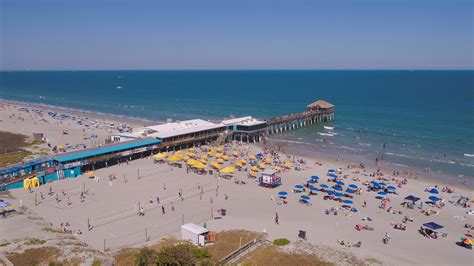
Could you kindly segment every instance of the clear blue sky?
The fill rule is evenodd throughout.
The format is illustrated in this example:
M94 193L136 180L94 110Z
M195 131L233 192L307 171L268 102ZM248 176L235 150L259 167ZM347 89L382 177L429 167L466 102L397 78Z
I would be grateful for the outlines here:
M298 0L276 1L254 0L243 1L231 0L172 0L168 1L122 0L0 0L0 69L19 70L28 69L35 70L118 69L473 69L474 64L473 47L473 0L326 0L302 1Z

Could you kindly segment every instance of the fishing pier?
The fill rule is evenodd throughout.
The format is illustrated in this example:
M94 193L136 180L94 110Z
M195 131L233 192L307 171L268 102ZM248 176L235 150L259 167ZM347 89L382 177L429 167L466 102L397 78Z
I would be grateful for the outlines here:
M321 100L319 100L307 106L307 110L303 112L286 115L273 118L266 121L267 126L266 131L267 134L274 134L283 132L314 124L325 122L330 122L334 120L334 105L328 102Z

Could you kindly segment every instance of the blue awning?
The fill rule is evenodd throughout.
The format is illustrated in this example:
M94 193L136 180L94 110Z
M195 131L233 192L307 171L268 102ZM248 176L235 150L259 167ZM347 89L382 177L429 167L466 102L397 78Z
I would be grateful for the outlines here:
M53 161L54 160L50 157L43 157L38 159L37 159L14 165L13 165L9 167L0 169L0 175L11 173L27 168L47 162Z
M434 222L431 222L423 224L423 227L433 230L436 230L444 228L445 227Z
M118 144L91 149L81 151L54 157L53 158L59 162L63 163L66 162L80 160L84 159L103 155L111 153L125 151L138 148L144 147L150 145L158 144L162 141L155 139L144 139L142 140L138 140L120 143Z

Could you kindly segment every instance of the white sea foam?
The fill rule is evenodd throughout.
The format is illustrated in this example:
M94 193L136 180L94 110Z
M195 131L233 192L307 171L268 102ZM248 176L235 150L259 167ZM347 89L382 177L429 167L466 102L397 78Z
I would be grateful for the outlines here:
M346 146L339 146L338 148L350 150L357 151L363 151L363 149L354 148Z
M474 157L474 154L472 154L464 153L464 156L469 157Z
M366 143L357 143L362 146L367 146L368 147L372 146L372 144Z
M330 130L334 130L334 127L324 126L325 129Z
M319 135L326 136L331 136L331 137L336 135L332 133L328 133L318 132Z
M458 163L463 166L474 167L474 165L472 164L470 164Z

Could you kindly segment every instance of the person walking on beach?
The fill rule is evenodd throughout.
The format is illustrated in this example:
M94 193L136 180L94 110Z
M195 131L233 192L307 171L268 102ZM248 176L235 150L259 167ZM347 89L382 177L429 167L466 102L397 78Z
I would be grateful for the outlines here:
M274 219L276 224L279 225L279 217L277 212L275 212L275 219Z
M160 199L158 195L156 198L157 204L160 204Z
M151 205L153 202L152 196L151 195L149 201Z
M175 209L174 204L172 202L171 209L174 213Z

